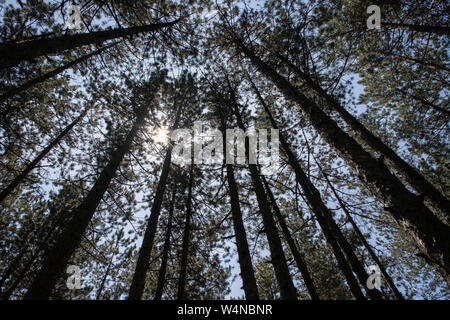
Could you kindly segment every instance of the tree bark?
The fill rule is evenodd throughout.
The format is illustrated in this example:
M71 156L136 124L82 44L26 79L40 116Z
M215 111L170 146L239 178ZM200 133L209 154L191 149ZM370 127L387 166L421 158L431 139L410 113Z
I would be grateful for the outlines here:
M159 23L140 26L127 28L120 28L116 29L69 35L65 35L57 37L25 41L17 43L6 43L0 44L0 69L7 68L16 65L25 60L32 60L40 56L59 53L65 50L71 50L83 46L93 44L98 44L105 41L122 37L130 36L146 32L151 32L159 30L166 27L170 27L177 23L180 19L166 23Z
M191 165L189 181L188 192L186 203L186 209L185 226L183 235L182 246L182 252L181 256L179 277L178 281L177 294L177 300L182 300L186 299L185 289L186 287L186 279L188 263L189 249L190 240L191 234L191 221L193 213L192 206L192 191L194 176L194 172L193 168L194 164Z
M330 245L336 258L339 267L343 273L352 294L359 300L364 300L366 299L352 271L348 261L346 259L336 238L333 234L325 216L328 214L328 209L321 199L319 191L314 187L301 167L296 156L290 148L281 131L279 134L280 143L284 152L288 159L288 162L294 171L296 176L296 180L301 186L304 192L307 201L318 222L327 241ZM249 79L251 84L273 127L278 129L278 125L256 86L250 78Z
M52 290L57 281L62 273L70 258L77 248L85 231L119 166L126 153L130 150L133 141L137 134L139 129L144 123L146 111L138 116L133 126L127 135L125 140L112 154L108 164L102 171L99 177L83 201L70 215L72 217L68 223L66 228L58 238L55 244L49 251L42 264L42 266L32 284L24 296L24 300L32 300L49 299Z
M63 130L55 139L51 141L49 145L42 150L25 168L21 173L8 184L5 189L0 192L0 203L2 203L8 195L10 195L13 191L27 176L31 171L35 169L39 162L58 144L77 123L83 118L86 113L88 109L87 109Z
M172 193L171 202L169 207L167 228L165 238L160 267L158 277L157 286L155 292L154 300L161 300L166 280L166 273L168 257L171 245L170 240L171 235L172 231L172 222L174 209L174 205L176 198L176 185Z
M271 255L271 260L279 286L281 299L297 300L297 291L293 283L287 264L282 245L275 222L269 208L270 208L264 188L261 181L258 169L256 164L249 164L248 166L255 191L260 211L263 221L264 228L267 238ZM235 116L238 122L238 126L245 131L245 127L238 109L236 100L233 95L233 108ZM246 137L246 151L248 151L248 140ZM232 90L231 85L229 90Z
M274 210L279 224L283 233L285 239L296 262L298 268L301 274L308 292L312 300L318 300L320 299L316 289L313 281L311 277L306 263L303 256L298 249L286 223L284 218L281 213L274 196L264 176L263 175L262 179L271 204Z
M259 296L257 284L254 271L252 264L251 257L242 216L239 199L238 189L234 174L234 169L232 164L225 164L226 171L231 207L231 211L236 242L239 262L241 272L240 274L242 279L244 292L247 300L259 300ZM226 131L225 117L222 113L222 123L223 141L226 141L225 131ZM225 143L223 143L224 150L223 154L226 154L226 150Z
M450 201L440 192L424 177L414 168L405 161L393 150L371 132L346 110L338 102L335 98L328 94L316 83L307 75L285 58L281 56L279 56L282 61L308 84L308 86L317 92L321 97L325 99L330 107L335 110L363 141L374 150L384 156L390 165L397 170L412 187L423 195L443 216L446 222L450 225Z
M309 99L289 82L263 61L244 45L240 39L234 36L234 40L238 47L251 61L254 66L274 83L287 99L294 101L305 116L329 145L335 150L358 175L361 180L384 205L386 210L407 233L413 240L420 252L420 256L436 268L450 285L450 228L438 219L424 204L420 198L409 192L401 182L388 169L384 164L376 160L351 137L346 133L327 115L313 101Z

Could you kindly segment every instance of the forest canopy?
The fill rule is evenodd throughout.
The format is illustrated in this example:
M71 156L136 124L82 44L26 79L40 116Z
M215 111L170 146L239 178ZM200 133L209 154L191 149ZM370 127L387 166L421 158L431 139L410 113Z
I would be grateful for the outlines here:
M214 300L221 299L274 300L396 300L413 299L446 300L450 298L450 176L449 153L450 138L449 73L450 9L447 1L325 0L142 0L62 0L1 1L0 50L0 296L1 300Z

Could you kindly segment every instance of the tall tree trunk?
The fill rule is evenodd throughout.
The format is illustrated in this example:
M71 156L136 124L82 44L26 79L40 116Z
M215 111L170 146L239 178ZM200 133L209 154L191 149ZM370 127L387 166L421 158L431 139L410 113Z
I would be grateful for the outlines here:
M170 143L167 148L166 154L156 192L154 200L152 205L151 212L144 235L143 241L140 248L135 270L129 292L128 300L140 300L144 291L146 275L149 267L151 253L156 232L165 190L170 169L172 150L172 146ZM174 123L172 130L178 128L179 121L182 107L178 104Z
M279 55L280 59L287 64L290 69L291 69L307 83L309 87L316 91L319 95L327 101L328 105L340 115L344 120L355 132L361 138L372 148L377 152L384 156L388 163L398 171L411 186L419 192L438 209L445 218L446 222L450 225L450 201L440 192L424 177L414 168L405 161L393 150L371 132L344 108L335 98L330 95L315 82L306 74L284 57Z
M70 258L78 246L85 231L119 166L126 153L128 153L140 127L143 125L147 111L140 113L131 129L127 135L124 142L113 152L107 165L102 171L99 177L85 198L79 206L71 212L70 216L72 217L52 248L48 252L36 277L24 297L25 300L48 299L54 286L62 273Z
M376 160L366 151L350 136L346 133L327 115L313 101L309 99L276 71L264 62L242 43L240 39L234 36L234 40L238 47L251 61L254 66L274 83L287 99L294 101L305 116L330 146L335 150L358 175L361 180L384 205L385 209L410 236L420 251L420 256L436 268L450 285L450 227L441 222L424 204L422 200L407 190L403 184L392 174L384 164Z
M364 287L369 297L374 300L382 300L383 298L382 294L376 289L368 289L367 284L368 275L365 270L362 264L356 255L353 249L334 220L334 219L329 209L325 206L323 213L326 222L329 226L331 231L334 235L351 266L359 281L361 287Z
M166 280L166 273L168 257L171 245L170 240L172 232L172 221L174 209L174 206L176 198L176 185L173 190L169 209L168 220L167 227L164 244L159 272L158 277L157 285L155 293L154 300L161 300Z
M234 174L234 169L232 164L226 164L226 170L230 201L231 205L231 211L235 236L242 281L245 295L247 300L259 300L259 296L257 284L254 271L252 264L251 257L242 216L237 185ZM225 116L222 113L222 123L223 141L226 141L225 131L226 132ZM223 154L226 154L226 150L225 143L223 143L224 150Z
M450 28L445 26L439 26L421 25L417 25L398 23L386 23L382 22L381 25L385 27L396 29L419 32L432 33L442 35L450 35Z
M105 41L122 37L130 36L146 32L150 32L157 31L163 28L172 26L177 23L180 19L167 23L159 23L140 26L127 28L121 28L109 30L69 35L65 35L57 37L25 41L14 43L6 43L0 44L0 69L7 68L16 65L25 60L32 60L40 56L59 53L65 50L71 50L83 46L93 44L97 44Z
M293 283L286 260L283 250L282 244L278 232L273 216L270 210L270 206L263 185L261 181L259 172L256 164L249 164L248 166L255 191L260 212L262 216L263 223L268 242L271 255L271 262L274 268L276 278L279 286L281 299L297 300L297 291ZM240 128L245 131L245 127L238 109L237 103L233 93L232 92L233 99L232 103L234 113ZM248 153L248 138L246 138L246 153ZM230 86L230 90L232 90L231 85Z
M356 223L353 219L350 213L327 176L318 162L316 161L320 171L325 178L328 185L332 191L341 208L358 236L372 259L378 266L380 270L387 282L392 291L398 300L404 300L403 296L400 292L387 272L385 268L381 262L378 257L369 244L360 230Z
M25 168L21 173L8 184L5 189L0 192L0 203L2 203L8 195L12 193L15 188L24 180L31 171L35 169L39 162L57 145L76 124L83 118L86 113L88 109L85 109L82 114L78 117L63 130L55 139L51 141L49 145L42 150Z
M116 45L120 41L118 41L87 54L63 65L36 78L28 81L20 86L11 88L4 94L0 98L0 102L4 101L16 95L21 92L26 90L38 84L48 80L55 76L72 67L82 62L87 60L92 57L99 54L108 49ZM7 111L2 113L3 117L13 109L8 109Z
M297 247L295 242L292 237L284 218L281 213L274 196L264 176L262 176L262 180L265 186L266 191L269 197L272 207L274 210L279 224L283 233L285 239L296 262L298 268L301 274L308 292L312 300L318 300L320 299L309 272L305 260Z
M328 209L323 202L319 192L310 181L300 165L295 154L290 148L281 131L279 134L280 143L284 152L288 159L288 162L294 171L297 181L301 186L304 192L307 201L318 222L327 241L330 245L336 258L339 267L343 273L352 294L359 300L364 300L366 299L353 273L351 268L342 251L335 236L334 236L330 226L325 216L328 215ZM273 127L278 129L278 125L256 86L250 78L248 78L251 84Z
M182 251L180 263L180 269L178 282L177 293L177 300L182 300L186 299L185 289L186 285L186 279L188 263L189 247L190 243L191 231L191 221L193 213L192 206L192 191L194 176L194 164L191 164L189 181L188 192L186 203L186 208L185 225L182 242Z

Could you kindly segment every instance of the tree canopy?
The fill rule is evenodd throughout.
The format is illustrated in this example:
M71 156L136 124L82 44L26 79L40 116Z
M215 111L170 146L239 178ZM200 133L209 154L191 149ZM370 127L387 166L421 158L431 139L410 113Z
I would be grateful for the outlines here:
M293 300L362 300L449 299L450 277L449 55L449 6L446 1L250 0L129 1L125 0L30 0L22 1L0 1L0 209L0 297L4 300L68 299L125 300L284 299ZM380 7L380 28L367 28L371 4ZM75 16L82 28L74 28L70 22ZM271 154L269 166L261 153ZM179 153L181 141L190 147ZM250 161L255 146L256 162ZM382 282L374 287L374 276Z

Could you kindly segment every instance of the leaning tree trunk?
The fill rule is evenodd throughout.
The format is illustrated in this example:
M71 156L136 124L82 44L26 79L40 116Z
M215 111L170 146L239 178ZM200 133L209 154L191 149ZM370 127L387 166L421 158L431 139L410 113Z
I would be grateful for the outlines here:
M194 179L194 172L193 168L194 164L191 165L189 181L188 192L186 203L186 209L185 224L182 242L182 251L181 255L179 276L177 290L177 300L182 300L186 299L185 289L186 285L186 280L188 264L189 249L191 234L191 222L193 213L192 206L192 190Z
M30 162L22 172L8 184L5 189L0 192L0 203L2 203L8 195L10 195L13 191L27 176L31 171L35 169L39 162L58 144L77 123L83 118L86 113L88 109L85 109L84 112L71 123L53 140L51 142L48 146L44 148L34 160Z
M421 199L407 190L400 180L395 177L382 162L376 160L366 151L350 136L345 132L322 110L318 107L316 103L309 99L288 81L262 60L250 49L245 46L240 39L234 36L234 40L238 47L251 61L254 66L274 83L287 99L294 101L304 115L327 142L346 162L356 172L361 180L384 205L385 209L408 234L415 243L420 252L420 256L439 271L446 281L450 284L450 227L441 222L426 206Z
M226 164L226 170L230 201L231 205L231 211L238 255L238 259L240 267L244 292L247 300L259 300L259 296L257 284L253 267L245 229L242 216L239 199L238 189L234 174L234 169L232 164ZM226 141L225 132L226 128L225 121L225 116L222 115L222 123L223 141ZM224 154L226 154L225 142L223 145L224 149Z
M115 252L114 251L116 251L119 245L119 237L117 237L115 249L113 252L110 259L109 260L109 264L108 262L107 268L103 277L100 285L96 295L96 300L100 300L104 289L107 278L108 277L112 267L113 267L113 261L115 256Z
M150 264L150 258L159 218L161 212L161 208L170 168L172 152L172 145L168 145L166 154L156 192L154 200L152 205L151 212L144 235L143 241L140 249L131 285L130 286L128 300L140 300L144 291L146 275ZM182 106L178 105L174 123L172 129L177 129L178 127Z
M283 133L279 134L280 143L284 152L288 159L288 162L294 171L297 181L301 186L304 192L307 202L318 222L327 241L330 245L336 258L338 265L342 272L353 295L359 300L364 300L366 299L352 271L350 264L346 259L331 228L325 216L328 214L328 209L321 199L319 191L314 187L301 167L295 155L284 138ZM271 123L274 128L278 129L278 125L271 113L269 108L260 94L256 86L250 78L248 78Z
M155 292L154 300L161 300L166 280L166 275L167 263L170 249L171 245L170 240L172 232L172 222L174 209L174 205L176 198L176 187L175 185L172 194L171 201L169 207L167 228L165 238L160 267L159 271L158 276L157 286Z
M16 95L21 92L26 90L38 84L48 80L55 76L72 67L82 62L87 60L92 57L99 54L108 49L114 46L120 42L115 42L109 45L108 45L76 59L63 65L36 78L28 81L20 86L9 88L7 92L0 96L0 103ZM5 116L10 110L7 112L3 112L1 116Z
M279 55L280 59L301 78L307 83L309 87L316 91L321 97L325 99L330 107L337 112L352 129L375 151L380 153L404 178L411 186L419 192L439 210L450 226L450 201L440 192L424 177L414 168L405 161L393 150L371 132L343 107L334 97L330 95L315 82L306 74L284 57Z
M419 64L433 70L439 71L443 71L447 73L450 73L450 69L447 68L441 65L436 64L417 59L411 57L394 54L394 56L399 57L397 58L403 59L408 62L414 64Z
M2 275L0 279L0 288L2 288L7 279L15 272L18 265L21 261L27 252L28 251L26 247L23 247L16 257L13 260L8 266L7 268ZM3 296L3 295L0 291L0 295Z
M344 212L347 218L372 259L378 266L380 270L387 282L392 291L398 300L404 300L404 298L394 283L392 279L381 262L378 257L369 244L362 233L345 205L334 187L318 162L316 162L318 166L320 171L324 177L328 185L333 193L341 208Z
M55 244L49 251L43 262L41 267L34 280L24 297L24 300L49 299L52 290L68 262L70 258L77 248L85 231L117 170L125 155L131 149L132 143L145 120L146 111L139 114L133 126L127 135L124 142L113 152L107 165L102 171L99 177L85 198L79 206L70 213L71 218L62 234L57 239Z
M50 236L53 235L55 230L63 225L63 217L53 217L58 213L54 210L50 209L50 212L44 221L44 224L53 225L47 235L45 235L45 230L41 230L41 235L44 236L44 241L39 244L37 251L39 253L44 250L48 250L48 241ZM28 241L23 244L23 245L19 253L8 266L0 279L0 288L2 288L7 279L15 272L17 271L19 265L22 261L26 254L31 248ZM22 270L28 271L28 268L22 268ZM56 219L54 223L52 223L52 219ZM37 239L40 237L38 234Z
M332 214L328 208L324 205L323 211L323 215L330 229L348 260L351 266L359 281L361 287L364 287L369 297L374 300L382 300L383 298L382 294L375 288L370 290L367 286L367 280L369 277L364 268L362 264L356 255L353 249L334 220Z
M448 116L450 116L450 111L447 110L428 101L423 98L413 94L411 94L404 90L399 88L396 88L396 90L402 94L410 97L418 101L424 105L429 107L433 109L438 112L442 113Z
M285 239L288 245L303 279L308 292L312 300L318 300L320 299L312 279L309 272L307 265L303 256L298 249L286 223L284 218L281 213L274 196L264 176L262 178L267 193L273 209L274 209L277 219L283 233Z
M19 273L10 287L1 297L2 300L8 300L14 292L30 270L33 265L41 253L43 251L48 248L48 244L55 231L60 225L64 217L59 217L58 221L56 222L39 245L36 250L31 256L27 262L21 269Z
M104 275L102 279L102 281L96 295L96 300L100 300L102 295L103 291L106 281L107 278L111 269L112 263L112 261L108 263L107 268Z
M404 30L417 32L432 33L442 35L450 35L450 28L445 26L439 26L421 25L417 25L398 23L386 23L382 22L381 25L385 27Z
M286 260L283 250L282 244L278 232L272 213L270 211L270 206L260 178L259 172L256 164L249 164L248 166L255 191L260 212L261 212L264 228L267 238L271 255L271 260L279 286L281 299L297 300L297 291L293 283ZM245 131L245 127L238 109L237 104L233 94L233 111L238 122L238 126ZM248 140L246 137L246 150L248 153ZM232 90L231 85L229 90Z
M163 28L174 26L180 19L166 23L159 23L140 26L127 28L121 28L109 30L69 35L65 35L57 37L25 41L14 43L6 43L0 44L0 69L7 68L16 65L25 60L32 60L40 56L59 53L65 50L71 50L83 46L93 44L98 44L105 41L122 37L130 36L142 33L157 31Z

